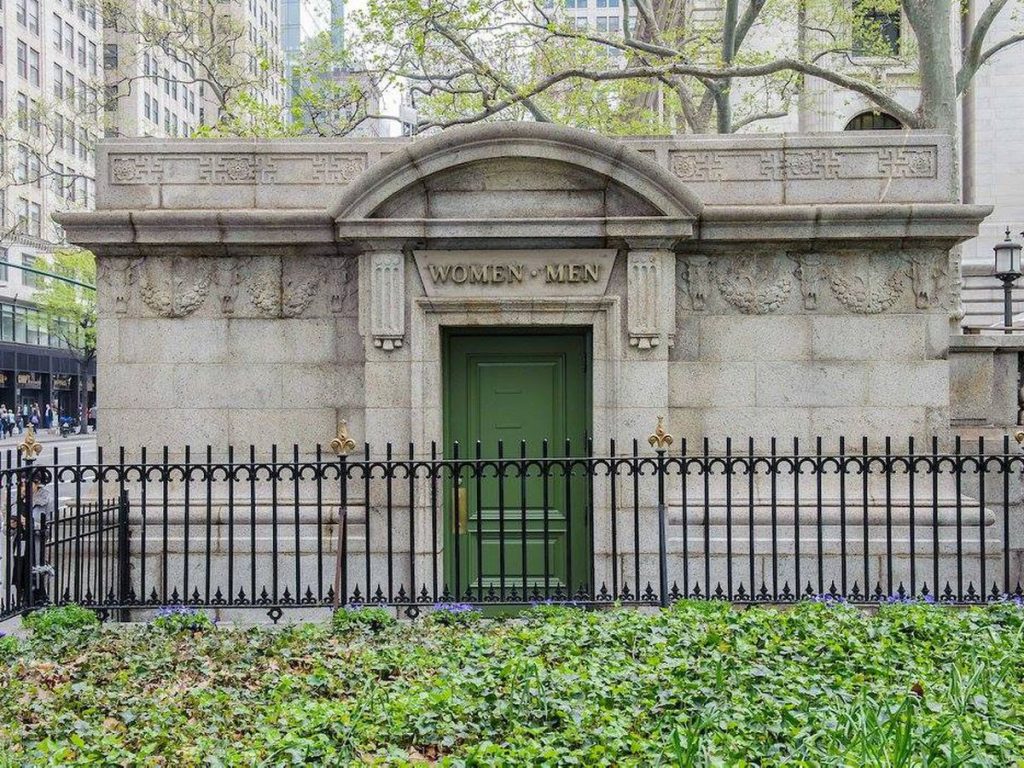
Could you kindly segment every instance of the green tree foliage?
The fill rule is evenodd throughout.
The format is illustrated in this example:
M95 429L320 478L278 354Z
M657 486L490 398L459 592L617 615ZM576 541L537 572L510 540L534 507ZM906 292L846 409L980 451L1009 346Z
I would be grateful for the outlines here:
M951 0L727 0L711 15L685 0L624 0L600 12L617 22L603 29L578 27L566 0L369 0L366 9L350 16L348 46L341 52L317 42L310 46L302 89L295 96L298 117L306 116L304 130L325 135L344 133L379 112L377 95L399 81L407 86L419 112L418 131L494 119L529 119L562 123L612 134L728 132L788 114L812 77L854 92L911 128L941 128L955 124L955 103L985 60L1024 40L1019 33L994 41L988 35L997 17L1021 11L1021 0L993 0L976 20L968 20L971 42L957 66L952 35L963 9ZM907 107L896 94L907 87L920 90L920 103Z
M79 361L79 401L84 409L87 399L86 379L88 369L96 354L97 328L96 291L54 278L40 278L39 286L34 295L33 300L48 319L51 338L59 338ZM90 286L96 285L97 270L95 256L88 250L74 248L58 249L53 255L37 262L41 269ZM86 420L83 416L81 429L84 433Z

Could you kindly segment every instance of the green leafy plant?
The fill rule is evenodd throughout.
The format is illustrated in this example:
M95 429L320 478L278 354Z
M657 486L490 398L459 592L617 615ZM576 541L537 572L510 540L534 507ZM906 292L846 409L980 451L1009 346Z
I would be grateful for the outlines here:
M380 633L394 626L398 622L393 614L386 608L370 606L349 605L333 613L332 624L334 630L339 633L353 633L357 632Z
M0 632L0 662L5 662L17 655L19 648L18 640L13 636Z
M428 622L443 626L467 626L479 620L482 616L481 612L471 605L463 603L436 603L427 618Z
M643 611L613 607L598 611L547 605L517 617L445 626L432 619L396 628L393 613L377 606L339 611L332 624L196 633L166 633L139 626L113 625L95 638L69 635L67 642L20 642L13 663L0 664L0 743L16 765L418 765L737 766L994 766L1024 765L1024 607L1010 603L965 609L897 602L872 613L847 605L806 601L785 609L683 601L666 610Z
M203 632L214 628L214 622L203 612L195 608L184 606L167 606L159 610L151 622L152 627L161 631L170 633L191 632Z
M100 622L96 613L90 609L74 604L64 606L47 608L29 614L23 620L23 625L37 635L52 635L66 632L98 627Z

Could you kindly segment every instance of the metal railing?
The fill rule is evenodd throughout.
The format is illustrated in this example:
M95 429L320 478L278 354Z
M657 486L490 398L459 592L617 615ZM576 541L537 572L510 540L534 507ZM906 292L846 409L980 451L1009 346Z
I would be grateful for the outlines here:
M866 440L853 449L840 439L831 453L819 439L808 452L799 441L725 443L721 451L657 441L649 448L633 441L624 452L613 440L599 456L591 445L484 446L396 450L390 443L379 456L366 445L359 454L333 456L327 451L236 450L150 454L89 462L8 458L0 473L0 493L6 512L3 613L10 616L48 602L86 604L111 613L180 603L222 609L257 609L277 620L285 609L373 603L403 608L410 616L441 601L510 606L548 601L665 605L682 597L781 603L822 595L863 603L912 597L967 604L1020 594L1024 553L1021 482L1024 459L1008 438L998 445L929 442L924 451L912 440L872 453ZM47 515L31 515L41 486L47 488ZM39 579L39 590L26 587L25 568ZM38 541L22 558L17 554L24 541Z

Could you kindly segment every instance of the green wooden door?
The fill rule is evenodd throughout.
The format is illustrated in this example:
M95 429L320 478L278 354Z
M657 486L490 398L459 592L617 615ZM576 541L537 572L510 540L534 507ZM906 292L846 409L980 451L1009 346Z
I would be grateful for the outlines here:
M588 583L591 532L588 527L586 474L580 466L566 473L567 463L548 464L546 473L540 466L513 462L505 465L504 479L493 469L485 469L481 476L467 468L446 492L446 576L453 593L464 597L468 592L478 599L522 598L525 585L526 597L568 595ZM590 413L588 361L589 337L583 333L553 333L454 331L446 336L445 396L446 456L452 458L457 440L460 459L475 458L478 444L483 459L519 459L524 441L527 458L541 458L546 440L550 457L565 457L567 439L574 457L585 455Z

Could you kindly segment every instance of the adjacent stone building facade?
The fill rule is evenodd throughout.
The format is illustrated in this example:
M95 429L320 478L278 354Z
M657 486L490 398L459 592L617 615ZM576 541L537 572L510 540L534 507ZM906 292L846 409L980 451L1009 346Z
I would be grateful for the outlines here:
M660 414L679 439L869 437L945 434L949 424L949 313L958 300L948 249L974 234L988 208L954 203L950 142L943 135L878 133L619 140L541 124L494 124L455 130L424 140L104 142L99 151L98 210L60 216L71 240L97 252L100 276L100 388L105 445L170 445L327 444L343 419L358 441L426 444L444 439L443 330L468 327L585 329L591 342L589 432L597 442L646 436Z

